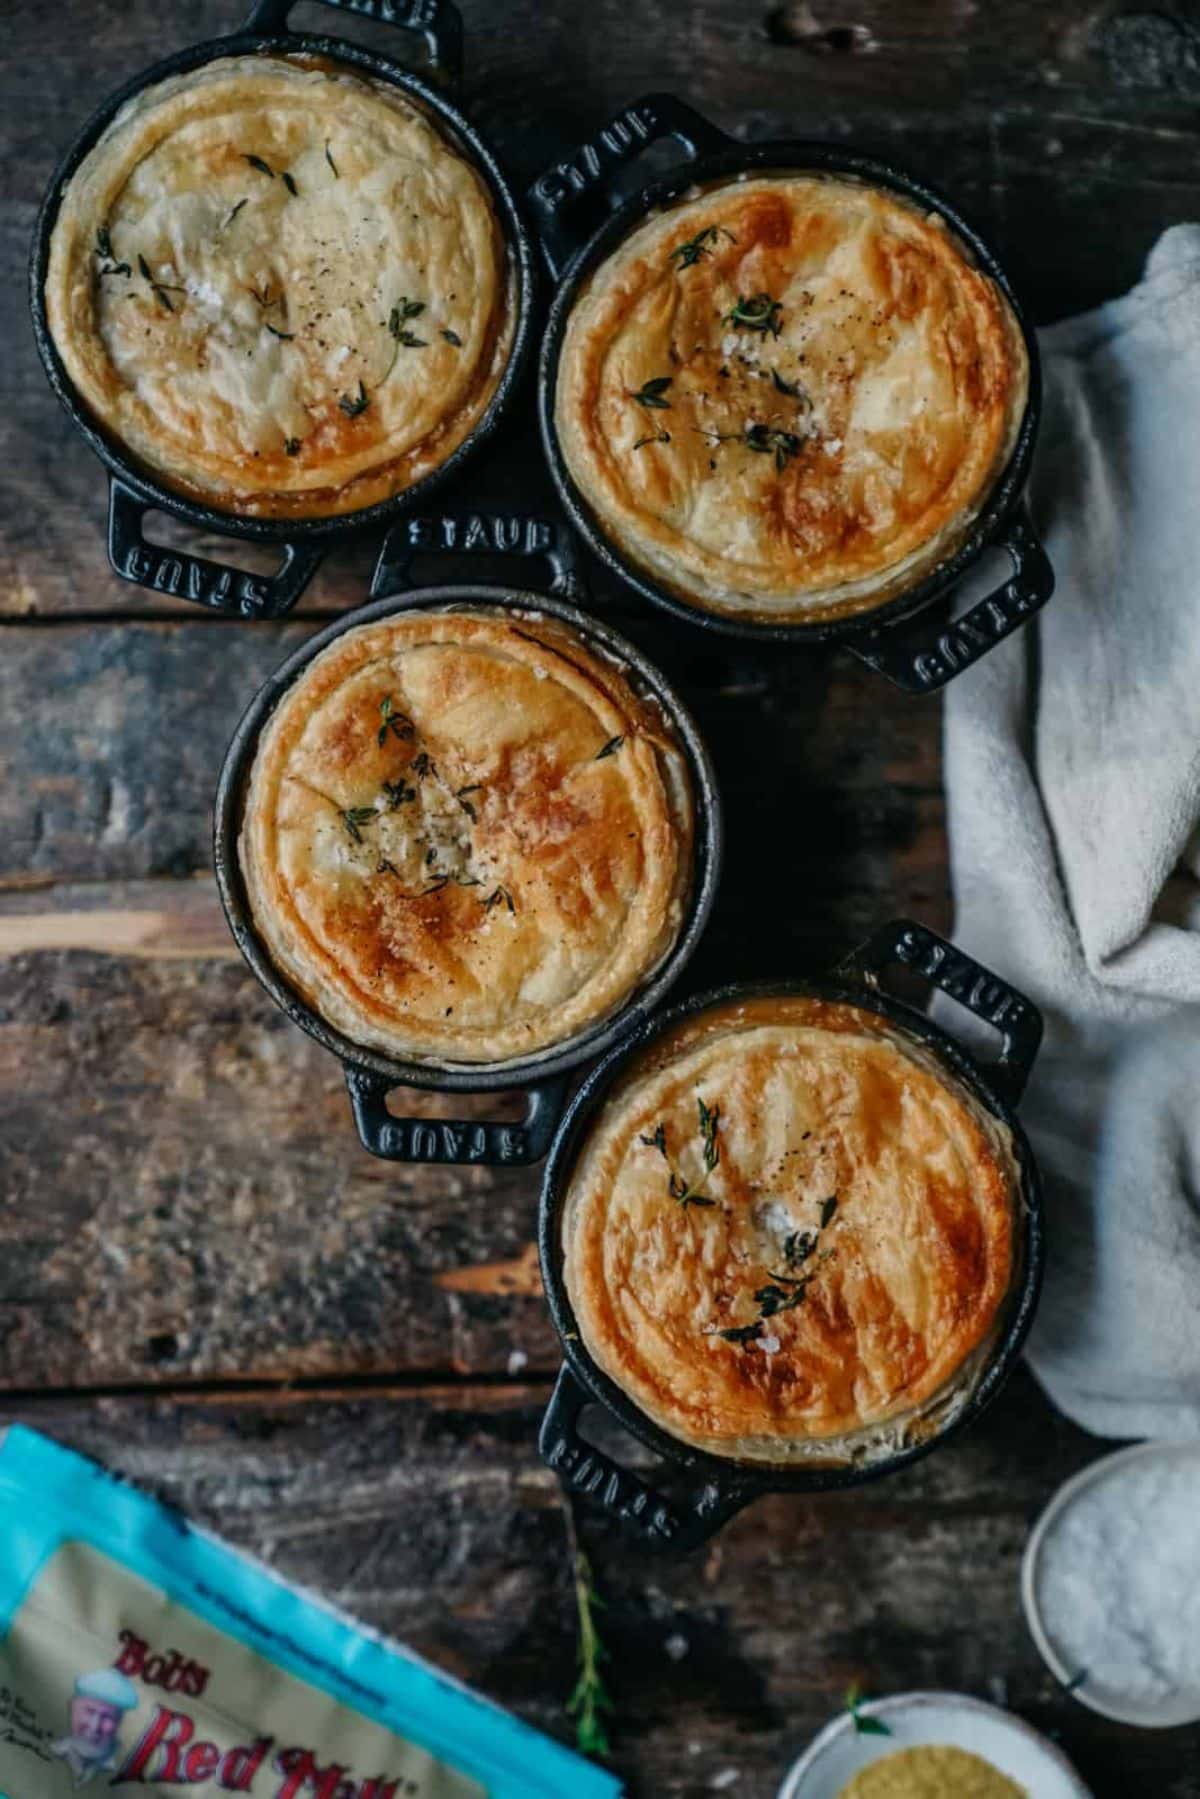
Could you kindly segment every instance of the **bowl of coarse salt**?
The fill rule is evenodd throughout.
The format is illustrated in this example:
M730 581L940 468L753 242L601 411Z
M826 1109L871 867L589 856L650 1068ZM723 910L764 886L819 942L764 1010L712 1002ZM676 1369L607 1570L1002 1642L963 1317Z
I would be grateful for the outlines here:
M1082 1704L1117 1721L1159 1729L1200 1721L1200 1443L1146 1443L1103 1458L1066 1483L1043 1512L1029 1540L1022 1567L1022 1597L1029 1626L1039 1651L1055 1676Z

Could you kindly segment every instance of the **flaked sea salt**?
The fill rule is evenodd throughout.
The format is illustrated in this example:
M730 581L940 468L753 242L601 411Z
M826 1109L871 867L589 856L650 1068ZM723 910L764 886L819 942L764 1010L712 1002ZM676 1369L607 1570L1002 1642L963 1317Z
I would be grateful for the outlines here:
M1084 1674L1083 1690L1101 1700L1107 1695L1125 1705L1156 1706L1190 1693L1200 1694L1200 1456L1161 1456L1123 1460L1079 1490L1050 1521L1036 1556L1035 1594L1043 1628L1055 1652L1074 1677Z

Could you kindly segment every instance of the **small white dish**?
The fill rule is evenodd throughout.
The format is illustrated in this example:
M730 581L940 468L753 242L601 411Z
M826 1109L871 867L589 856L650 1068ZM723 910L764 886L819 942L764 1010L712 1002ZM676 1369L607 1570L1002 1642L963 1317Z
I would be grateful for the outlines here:
M1021 1593L1027 1622L1036 1645L1051 1672L1083 1706L1114 1720L1147 1728L1167 1728L1200 1722L1200 1689L1189 1690L1159 1703L1139 1703L1085 1679L1082 1685L1074 1685L1080 1670L1068 1666L1055 1648L1039 1603L1039 1562L1049 1531L1057 1519L1084 1491L1128 1463L1169 1460L1193 1463L1196 1470L1197 1490L1200 1494L1200 1443L1149 1442L1115 1452L1091 1464L1059 1489L1037 1521L1026 1547L1021 1574Z
M930 1745L954 1746L978 1755L1027 1791L1032 1799L1091 1799L1090 1793L1060 1750L1026 1723L1003 1710L967 1696L948 1692L913 1692L859 1705L860 1714L888 1724L891 1735L860 1734L848 1712L828 1723L786 1777L777 1799L836 1799L848 1781L863 1768L897 1750Z

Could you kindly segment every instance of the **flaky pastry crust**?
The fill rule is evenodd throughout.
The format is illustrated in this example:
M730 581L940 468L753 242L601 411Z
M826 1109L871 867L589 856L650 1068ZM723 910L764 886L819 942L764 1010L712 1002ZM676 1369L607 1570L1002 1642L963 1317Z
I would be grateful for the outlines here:
M689 1445L738 1459L783 1462L818 1451L851 1456L854 1438L892 1421L918 1420L924 1407L947 1396L993 1336L1012 1281L1018 1186L1010 1137L923 1049L862 1008L795 996L721 1006L690 1020L633 1065L593 1124L571 1177L560 1224L565 1282L582 1340L595 1362L658 1425Z
M356 1042L399 1059L468 1064L518 1062L576 1037L627 1001L671 951L683 922L692 874L692 800L686 760L656 705L636 695L620 667L547 615L449 608L404 614L344 632L301 673L261 732L249 779L238 851L255 924L275 964L322 1018Z
M219 59L142 91L124 106L66 184L52 234L45 292L49 329L75 389L95 418L159 479L188 496L245 516L316 517L361 509L404 490L442 464L482 417L509 359L514 324L514 284L499 223L486 183L424 112L394 88L335 64L259 54Z
M957 547L1009 458L1026 405L1028 372L1024 340L1008 302L941 221L886 191L847 179L780 175L727 180L645 219L586 280L566 324L556 377L555 427L571 477L614 546L656 580L701 607L738 617L813 621L864 612L909 589Z

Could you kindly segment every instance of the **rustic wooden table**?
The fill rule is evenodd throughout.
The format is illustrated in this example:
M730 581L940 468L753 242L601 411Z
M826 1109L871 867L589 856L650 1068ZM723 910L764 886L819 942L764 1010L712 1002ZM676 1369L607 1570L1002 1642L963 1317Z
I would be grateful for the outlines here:
M210 798L222 750L243 705L289 647L365 592L367 549L330 561L293 621L260 627L225 623L114 581L105 565L103 474L48 394L26 320L24 261L36 205L57 156L94 102L153 58L237 23L238 0L7 0L1 129L5 170L0 547L0 810L1 1416L28 1420L132 1476L560 1736L574 1650L573 1601L558 1494L533 1445L556 1357L532 1262L537 1174L389 1168L356 1147L339 1068L279 1016L231 952L209 877ZM1200 25L1195 8L1140 15L1086 0L821 0L773 8L744 1L467 0L469 109L523 181L640 90L674 88L740 135L804 134L876 148L943 186L989 233L1042 322L1124 289L1163 226L1200 215ZM1102 1449L1055 1415L1024 1374L971 1435L904 1475L840 1498L762 1501L691 1559L651 1559L585 1517L581 1526L608 1609L615 1763L643 1799L721 1792L762 1799L855 1677L873 1692L946 1685L1001 1700L1060 1738L1101 1799L1200 1795L1200 1730L1143 1734L1107 1724L1056 1692L1020 1619L1016 1574L1029 1523L1059 1483ZM888 913L949 925L937 704L899 695L843 657L714 649L597 581L595 601L676 671L715 747L731 837L723 899L693 977L817 968ZM528 406L478 477L485 491L549 503ZM305 2L296 22L382 43L380 31Z

